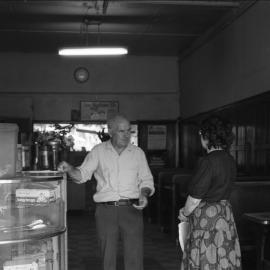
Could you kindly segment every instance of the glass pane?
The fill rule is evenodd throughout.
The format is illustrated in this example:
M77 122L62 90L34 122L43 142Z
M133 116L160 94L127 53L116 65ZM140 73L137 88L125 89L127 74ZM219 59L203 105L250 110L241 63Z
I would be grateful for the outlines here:
M66 133L65 137L67 143L71 144L71 150L76 151L89 151L97 144L101 143L101 139L99 138L98 134L103 132L108 133L107 124L89 124L77 123L79 124L74 124L70 131ZM54 123L33 123L33 130L34 132L38 131L43 132L57 132L57 130ZM138 146L138 128L136 124L132 124L131 127L132 131L131 138L131 143ZM61 123L60 127L66 127L71 125L67 123Z

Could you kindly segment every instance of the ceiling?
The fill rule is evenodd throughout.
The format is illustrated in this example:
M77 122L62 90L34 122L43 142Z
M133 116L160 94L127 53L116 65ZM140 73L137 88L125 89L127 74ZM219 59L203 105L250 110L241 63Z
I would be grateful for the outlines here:
M126 0L94 0L90 1L66 0L23 0L19 1L7 0L0 2L0 51L9 52L28 52L57 53L59 48L74 46L124 46L128 48L130 55L177 56L184 57L200 46L206 41L233 21L251 6L257 0L251 1L221 0L223 1L209 0L198 1L192 0L183 1L157 0L136 0L132 1Z

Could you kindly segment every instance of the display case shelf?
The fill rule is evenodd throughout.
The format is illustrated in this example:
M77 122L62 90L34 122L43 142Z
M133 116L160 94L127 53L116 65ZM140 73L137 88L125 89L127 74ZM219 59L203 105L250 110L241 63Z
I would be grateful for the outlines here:
M29 235L29 238L23 237L25 238L16 237L15 235L14 239L5 240L1 240L0 243L0 245L10 244L19 243L28 242L36 240L40 240L54 237L62 234L66 232L66 229L62 230L61 232L61 230L57 231L53 230L45 232L37 232L34 234Z
M67 270L66 237L66 185L65 176L61 173L53 171L28 171L17 175L16 177L8 179L0 179L0 251L1 255L0 264L0 269L8 270L19 269L42 269L46 270L53 265L55 269Z

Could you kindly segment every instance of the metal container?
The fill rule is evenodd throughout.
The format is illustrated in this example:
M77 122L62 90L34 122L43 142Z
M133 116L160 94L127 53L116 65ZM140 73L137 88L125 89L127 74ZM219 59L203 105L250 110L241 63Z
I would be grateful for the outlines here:
M27 146L23 145L22 148L22 170L27 171L25 170L30 170L31 168L31 150L30 146Z
M40 152L41 164L41 169L42 169L46 170L49 169L50 165L49 167L49 153L48 146L46 145L42 147Z

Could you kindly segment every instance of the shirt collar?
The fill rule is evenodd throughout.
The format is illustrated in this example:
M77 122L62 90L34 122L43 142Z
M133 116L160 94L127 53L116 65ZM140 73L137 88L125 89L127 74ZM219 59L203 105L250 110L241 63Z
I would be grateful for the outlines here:
M111 142L111 140L109 140L105 142L106 144L106 148L110 149L115 151L115 150ZM132 145L130 142L124 150L125 152L125 150L130 151L132 151Z

